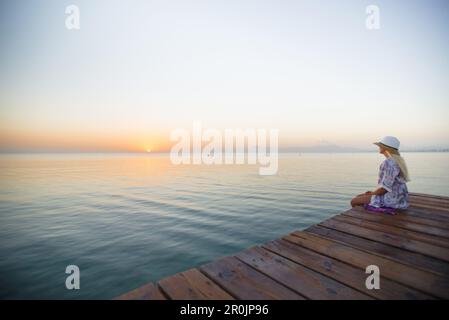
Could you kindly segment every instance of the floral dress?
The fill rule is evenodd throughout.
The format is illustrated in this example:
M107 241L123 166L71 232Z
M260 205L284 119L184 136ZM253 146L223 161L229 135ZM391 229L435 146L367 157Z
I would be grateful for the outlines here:
M376 207L386 207L400 209L406 209L408 206L408 191L405 179L400 174L400 167L393 158L388 158L381 164L379 173L378 186L384 188L388 192L382 195L372 195L370 205Z

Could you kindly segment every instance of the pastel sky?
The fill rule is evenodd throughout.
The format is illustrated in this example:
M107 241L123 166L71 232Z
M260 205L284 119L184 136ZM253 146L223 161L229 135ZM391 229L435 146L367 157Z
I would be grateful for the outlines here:
M201 0L119 1L115 0L63 1L38 0L32 1L0 0L0 150L50 150L121 151L168 150L170 132L177 128L191 129L193 121L200 120L204 127L225 128L279 128L281 148L316 145L325 141L338 145L369 149L373 141L385 135L397 135L405 147L449 147L449 2L423 0L369 1ZM365 27L366 7L375 3L380 9L380 30L369 30ZM72 3L80 8L80 30L67 30L65 7Z

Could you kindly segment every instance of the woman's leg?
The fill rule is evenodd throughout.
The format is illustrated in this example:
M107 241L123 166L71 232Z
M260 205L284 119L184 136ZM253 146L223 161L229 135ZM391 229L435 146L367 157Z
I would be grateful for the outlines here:
M365 204L369 204L371 200L371 195L367 195L363 194L357 196L351 200L351 205L352 207L357 206L361 206Z

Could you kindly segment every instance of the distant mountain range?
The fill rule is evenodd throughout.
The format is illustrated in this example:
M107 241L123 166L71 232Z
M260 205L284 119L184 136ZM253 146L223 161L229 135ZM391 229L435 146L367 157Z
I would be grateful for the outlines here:
M296 153L337 153L358 152L365 152L368 150L364 150L356 148L349 147L345 147L334 145L318 145L316 146L302 147L280 148L279 152Z
M369 152L377 152L377 148L365 149L350 147L340 146L332 144L320 144L312 146L304 147L298 147L280 148L279 151L286 153L346 153ZM422 148L409 148L401 149L401 152L449 152L449 148L431 147L424 147Z

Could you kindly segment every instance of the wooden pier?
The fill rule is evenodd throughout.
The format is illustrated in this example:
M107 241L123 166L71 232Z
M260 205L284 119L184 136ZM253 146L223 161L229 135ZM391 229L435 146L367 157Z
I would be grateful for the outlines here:
M245 299L365 299L449 299L449 197L418 194L410 194L410 208L393 216L365 211L362 207L354 208L301 231L296 231L270 242L244 250L232 256L228 256L199 267L179 273L161 280L156 284L150 283L118 297L117 299L145 299L160 300L164 299L193 300L209 299L222 300ZM368 265L377 265L380 270L380 289L367 290L365 282L369 275L365 272Z

